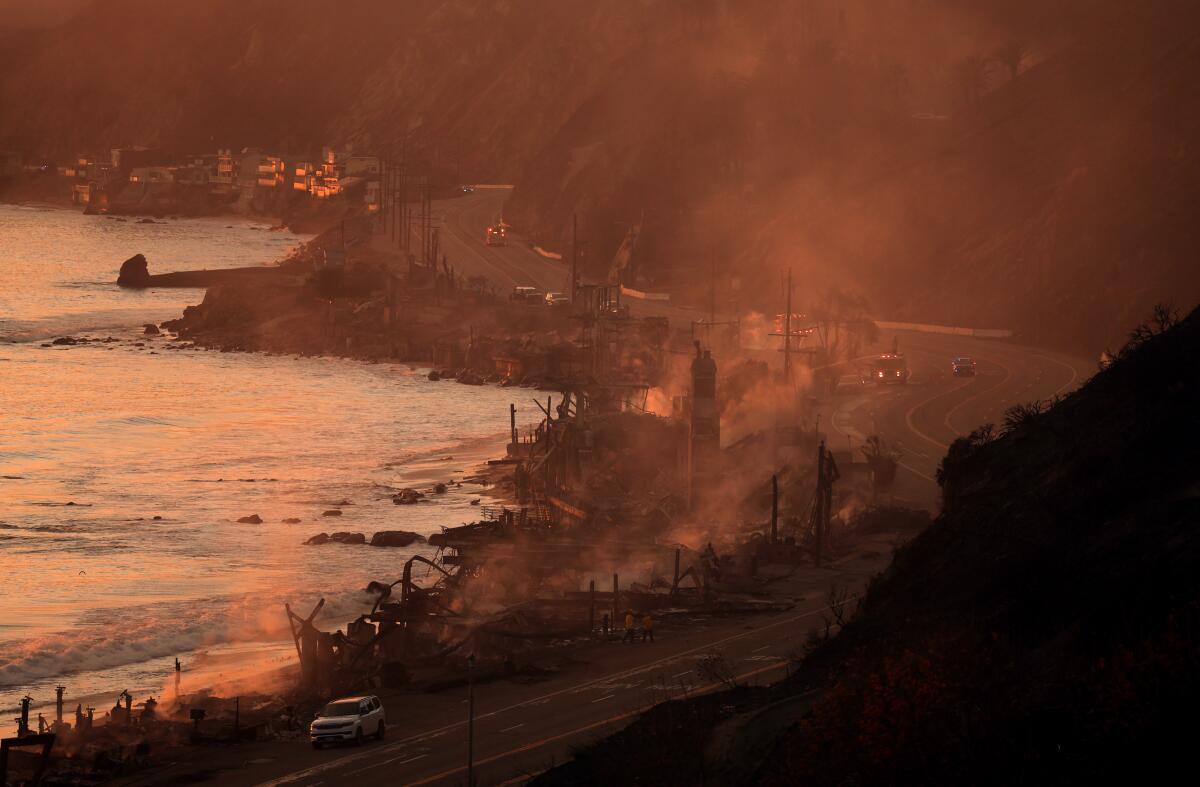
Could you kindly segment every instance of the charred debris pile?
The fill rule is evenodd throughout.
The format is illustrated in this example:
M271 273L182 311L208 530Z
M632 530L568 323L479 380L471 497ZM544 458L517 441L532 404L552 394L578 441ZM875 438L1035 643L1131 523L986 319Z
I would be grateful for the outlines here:
M492 461L509 503L482 509L483 519L430 536L435 552L415 555L397 569L398 577L368 577L375 608L336 633L317 629L316 610L288 610L306 686L320 696L378 686L434 687L465 679L467 658L472 655L483 677L536 668L597 635L606 616L613 625L630 609L666 617L700 609L715 613L777 610L792 600L771 595L771 584L802 565L826 565L853 548L855 537L846 512L870 496L869 464L830 451L819 433L798 426L791 416L722 448L722 410L736 404L720 392L738 387L718 378L717 360L697 342L687 359L688 381L667 417L646 412L647 398L666 364L666 334L648 342L646 321L632 319L616 300L616 287L584 287L571 318L579 325L574 343L548 383L554 391L538 402L543 418L533 428L519 429L512 407L506 457ZM732 364L738 374L747 374L745 365Z
M1179 322L1163 311L1082 388L1059 401L1014 406L1001 426L983 428L951 445L940 472L946 508L931 526L901 549L838 634L812 639L808 655L790 679L769 689L738 688L708 697L659 705L626 729L537 780L539 784L614 783L627 773L674 773L674 783L843 784L964 784L1158 782L1189 767L1196 702L1200 699L1200 423L1195 404L1200 395L1200 309Z

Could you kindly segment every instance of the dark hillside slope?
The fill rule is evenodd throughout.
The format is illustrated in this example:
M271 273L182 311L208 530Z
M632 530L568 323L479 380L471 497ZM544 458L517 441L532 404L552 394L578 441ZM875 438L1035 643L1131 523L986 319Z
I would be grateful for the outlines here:
M953 445L942 466L947 508L931 527L897 552L891 568L875 579L852 622L810 655L797 675L768 693L742 690L656 708L627 729L539 779L539 784L618 782L622 773L670 773L654 783L889 784L1153 783L1190 768L1200 690L1200 371L1200 314L1199 309L1173 328L1140 332L1113 365L1053 408L1015 408L1001 437L982 431ZM736 745L722 762L704 761L710 727L742 713L797 700L812 687L824 688L800 722L776 728L768 753L739 763Z
M1045 413L1029 407L1010 411L1008 432L994 440L983 432L955 442L942 465L945 511L931 528L900 551L888 571L874 583L855 621L823 655L842 657L835 684L804 724L779 744L779 758L762 773L771 784L813 779L822 782L889 783L909 780L980 783L1107 781L1121 774L1133 778L1182 765L1195 729L1194 708L1200 697L1200 415L1195 407L1200 395L1200 314L1199 309L1166 333L1135 337L1118 362Z

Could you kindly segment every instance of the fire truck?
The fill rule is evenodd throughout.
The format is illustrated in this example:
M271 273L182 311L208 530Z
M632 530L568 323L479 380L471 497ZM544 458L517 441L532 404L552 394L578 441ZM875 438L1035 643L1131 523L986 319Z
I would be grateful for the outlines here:
M879 385L896 383L904 384L908 382L910 373L904 356L896 353L885 353L874 359L871 363L866 382L873 382Z

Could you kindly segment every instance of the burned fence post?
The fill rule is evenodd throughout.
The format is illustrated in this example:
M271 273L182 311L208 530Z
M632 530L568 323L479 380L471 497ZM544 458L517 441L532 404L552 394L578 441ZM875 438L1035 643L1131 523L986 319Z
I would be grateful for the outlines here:
M777 475L772 475L772 497L771 520L770 543L773 545L778 543L778 482Z
M619 619L619 595L618 574L614 572L613 578L612 618L613 624L616 627L616 623Z
M589 582L589 619L588 632L589 636L593 635L595 628L595 581L594 579Z
M20 700L21 712L18 720L18 726L17 737L26 737L29 733L29 713L30 705L33 698L27 695Z

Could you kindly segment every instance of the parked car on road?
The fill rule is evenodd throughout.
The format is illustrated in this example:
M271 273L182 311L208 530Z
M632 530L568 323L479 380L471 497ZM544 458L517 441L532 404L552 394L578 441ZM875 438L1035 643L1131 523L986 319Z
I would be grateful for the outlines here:
M385 712L379 699L374 696L340 698L327 704L318 714L310 726L310 738L313 748L319 748L326 743L352 741L361 746L368 734L383 740L386 728Z
M955 357L952 361L952 372L954 376L976 376L976 363L972 358L966 357Z

